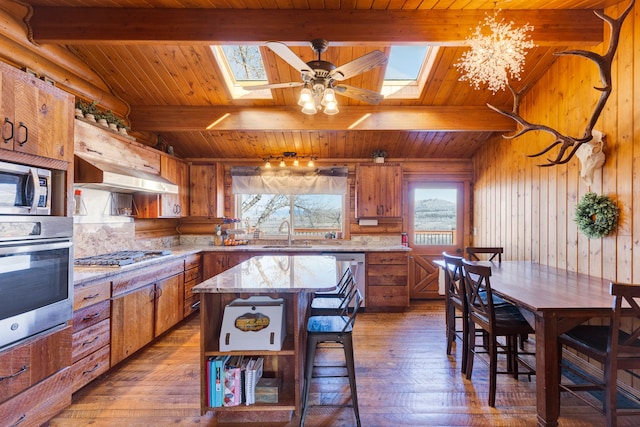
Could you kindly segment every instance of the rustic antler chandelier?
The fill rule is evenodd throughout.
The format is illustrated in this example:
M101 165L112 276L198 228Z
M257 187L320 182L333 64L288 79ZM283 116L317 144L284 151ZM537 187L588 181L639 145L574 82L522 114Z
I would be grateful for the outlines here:
M462 75L459 80L468 81L476 89L480 89L481 85L486 85L494 93L499 90L504 90L508 83L509 78L519 80L527 50L535 46L528 33L535 28L527 23L524 27L515 28L513 22L506 23L503 19L497 21L499 10L492 15L485 15L484 25L478 25L472 36L466 39L470 49L462 54L461 61L455 65Z

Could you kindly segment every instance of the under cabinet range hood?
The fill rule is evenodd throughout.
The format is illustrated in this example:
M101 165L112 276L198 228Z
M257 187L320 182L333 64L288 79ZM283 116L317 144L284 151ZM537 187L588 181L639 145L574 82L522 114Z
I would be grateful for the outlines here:
M79 155L74 155L74 184L80 187L93 188L122 193L129 193L142 192L160 194L178 194L178 186L162 177L154 174L138 170L127 168L114 164L86 158Z

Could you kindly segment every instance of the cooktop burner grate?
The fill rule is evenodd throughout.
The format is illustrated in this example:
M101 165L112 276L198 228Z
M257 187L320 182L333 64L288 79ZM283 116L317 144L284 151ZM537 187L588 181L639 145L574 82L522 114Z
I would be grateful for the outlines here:
M167 250L129 250L80 258L74 259L74 264L80 266L112 266L119 267L163 256L171 255L171 251Z

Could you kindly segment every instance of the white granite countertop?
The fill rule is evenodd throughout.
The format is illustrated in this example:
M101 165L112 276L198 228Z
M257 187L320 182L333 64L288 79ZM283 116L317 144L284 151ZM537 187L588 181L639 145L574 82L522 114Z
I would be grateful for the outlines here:
M347 242L332 244L299 244L295 243L290 246L276 242L272 244L255 244L231 246L215 246L211 244L202 244L171 246L171 255L156 258L120 267L96 267L74 266L74 284L79 284L87 281L105 278L137 269L165 263L192 254L211 251L234 252L267 252L276 254L281 253L303 253L362 252L377 252L410 251L410 248L400 245L379 245Z
M320 255L269 255L254 257L235 266L222 273L211 278L192 288L193 292L202 293L255 293L284 292L288 293L318 291L329 291L335 289L337 281L337 273L335 257Z

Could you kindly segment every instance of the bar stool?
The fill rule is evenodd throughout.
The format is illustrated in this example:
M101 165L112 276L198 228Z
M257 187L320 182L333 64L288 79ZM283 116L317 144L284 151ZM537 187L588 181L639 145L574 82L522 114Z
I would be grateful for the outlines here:
M352 306L352 310L344 310L340 315L322 315L309 317L307 325L307 341L305 371L305 378L302 402L302 413L300 421L300 427L304 426L305 419L309 405L308 400L312 378L335 377L335 375L313 375L316 351L319 345L325 343L335 343L340 344L344 352L345 360L345 365L339 367L346 368L347 374L340 377L348 376L351 394L351 404L334 406L353 406L357 427L361 426L358 407L352 334L357 312L361 305L363 298L360 292L357 288L352 297L353 303L349 302L348 306Z
M357 290L354 278L350 275L346 279L344 283L344 288L340 294L336 294L319 296L314 297L311 302L311 315L338 315L349 310L349 304L354 302L354 294Z

